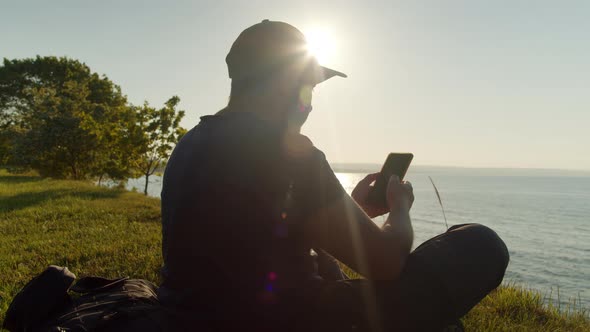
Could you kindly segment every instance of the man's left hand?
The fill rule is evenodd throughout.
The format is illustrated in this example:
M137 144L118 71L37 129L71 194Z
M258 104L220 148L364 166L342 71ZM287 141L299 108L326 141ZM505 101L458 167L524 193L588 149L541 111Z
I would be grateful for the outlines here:
M373 187L371 184L376 180L380 173L372 173L369 174L357 184L353 191L352 190L351 196L370 218L372 218L386 214L389 210L387 206L383 207L377 207L370 204L368 200L369 192Z

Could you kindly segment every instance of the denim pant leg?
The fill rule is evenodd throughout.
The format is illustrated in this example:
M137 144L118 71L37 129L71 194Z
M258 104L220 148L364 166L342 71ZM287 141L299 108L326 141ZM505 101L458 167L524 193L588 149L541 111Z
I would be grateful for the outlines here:
M434 331L440 330L447 324L461 317L501 283L509 260L508 251L504 243L493 230L478 224L465 224L451 227L448 231L425 242L410 254L400 278L394 281L370 281L361 279L337 281L329 285L324 291L318 304L317 313L317 331Z
M427 271L440 281L445 289L449 294L453 317L460 317L464 315L490 292L501 284L509 261L509 253L505 244L497 234L488 227L478 224L463 224L453 226L445 233L427 241L414 250L411 256L411 264L417 265L419 270L423 269Z

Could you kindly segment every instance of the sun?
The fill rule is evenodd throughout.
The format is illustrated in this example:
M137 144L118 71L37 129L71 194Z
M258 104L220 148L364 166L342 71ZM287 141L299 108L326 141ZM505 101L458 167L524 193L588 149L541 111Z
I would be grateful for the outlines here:
M307 51L312 55L316 57L320 64L325 64L333 60L334 55L336 47L335 40L329 30L322 28L313 28L315 29L306 30L305 34L307 42Z

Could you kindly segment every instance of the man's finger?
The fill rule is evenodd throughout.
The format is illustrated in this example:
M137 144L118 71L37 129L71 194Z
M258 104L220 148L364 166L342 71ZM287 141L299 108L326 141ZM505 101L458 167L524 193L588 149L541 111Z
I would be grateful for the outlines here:
M371 183L371 182L375 181L380 173L379 172L377 173L371 173L365 176L360 182L367 182Z
M389 181L393 181L399 183L400 183L400 180L398 176L394 174L393 176L392 174L389 180Z

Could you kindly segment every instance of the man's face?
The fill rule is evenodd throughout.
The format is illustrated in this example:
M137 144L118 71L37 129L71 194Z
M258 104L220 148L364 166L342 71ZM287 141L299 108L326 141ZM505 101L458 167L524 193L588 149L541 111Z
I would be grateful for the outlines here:
M303 84L299 89L299 101L300 107L302 111L306 111L307 113L311 112L312 108L312 102L313 86L308 84Z
M288 117L289 127L299 130L303 125L306 121L312 109L312 100L313 86L308 84L304 84L299 86L296 91L293 101L288 107L287 113Z

